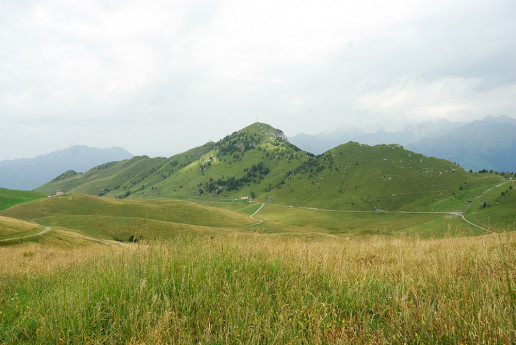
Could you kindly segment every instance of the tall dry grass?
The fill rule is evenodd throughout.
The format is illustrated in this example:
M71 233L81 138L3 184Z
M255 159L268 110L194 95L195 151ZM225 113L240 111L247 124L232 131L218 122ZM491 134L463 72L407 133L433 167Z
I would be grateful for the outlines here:
M510 344L516 342L513 286L516 272L516 241L510 235L434 240L372 238L362 242L347 241L328 237L315 238L259 235L234 234L215 237L182 237L170 242L160 242L92 256L44 270L4 274L0 281L0 343L171 344L223 344L227 343L264 344Z

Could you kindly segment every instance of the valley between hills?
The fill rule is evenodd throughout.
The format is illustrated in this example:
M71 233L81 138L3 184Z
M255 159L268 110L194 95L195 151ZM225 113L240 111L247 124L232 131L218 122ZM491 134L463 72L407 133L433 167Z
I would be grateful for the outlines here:
M395 144L371 146L350 142L315 156L289 143L282 131L263 123L255 123L226 137L168 158L140 156L100 165L83 173L67 171L33 191L0 190L0 342L5 343L284 343L425 344L474 343L511 344L515 339L516 214L515 173L472 173L451 162L418 154Z

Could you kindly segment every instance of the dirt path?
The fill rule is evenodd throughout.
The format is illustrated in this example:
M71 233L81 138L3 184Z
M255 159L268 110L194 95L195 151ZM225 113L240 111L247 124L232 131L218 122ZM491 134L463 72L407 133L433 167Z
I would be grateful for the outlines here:
M32 237L36 237L44 234L50 231L52 229L49 227L45 227L44 230L40 231L40 232L35 234L27 235L16 237L5 239L0 240L0 242L6 242L13 241L17 240L30 238ZM42 226L36 223L34 223L40 226Z
M95 238L87 236L82 234L76 233L77 234L86 239L100 243L110 245L108 246L116 247L120 247L120 245L112 243L108 241Z
M471 222L472 221L467 220L463 214L460 214L460 215L465 222L473 226L481 229L489 233L494 233L494 232L488 229L476 224Z
M311 207L300 207L289 205L273 204L269 204L275 206L289 208L293 208L324 211L329 212L356 213L378 213L401 214L434 214L453 215L461 217L463 221L473 226L483 230L489 233L494 233L494 232L486 228L472 222L466 219L463 212L457 211L386 211L382 210L380 211L376 211L344 210L326 209ZM480 194L477 199L483 195L496 188L508 182L505 182L493 187L491 187L485 191ZM259 208L253 215L257 213L261 208Z
M509 181L505 181L495 186L489 188L484 191L478 195L475 199L476 200L477 200L494 189L499 187L508 183L510 183Z
M243 226L246 227L255 226L263 223L263 219L258 219L254 218L254 214L255 215L264 207L265 203L262 203L260 207L252 214L250 216L251 219L259 221L256 223Z
M41 231L35 234L27 235L16 237L5 239L0 240L0 243L5 242L20 240L40 236L50 231L51 229L52 228L47 226ZM119 245L103 240L87 236L79 233L74 233L86 239L111 246L114 247L119 247ZM37 224L39 223L31 222L39 226L43 226L39 224Z
M512 183L510 181L507 181L500 183L497 185L489 188L484 191L477 196L476 196L474 200L477 200L491 191L495 189L508 183ZM494 232L486 228L472 222L466 219L463 213L461 211L460 215L465 222L471 225L481 229L489 233L494 233ZM470 208L473 203L474 202L470 202L467 206L464 211L465 212Z

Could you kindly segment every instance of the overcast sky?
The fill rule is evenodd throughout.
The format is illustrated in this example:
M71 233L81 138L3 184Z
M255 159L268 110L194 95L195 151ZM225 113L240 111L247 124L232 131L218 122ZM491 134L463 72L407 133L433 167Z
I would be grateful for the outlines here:
M354 127L371 131L382 127L392 130L422 121L446 118L452 121L470 121L487 115L516 117L516 0L410 0L313 1L293 0L186 0L182 1L62 0L4 0L0 5L0 160L33 156L79 144L100 147L122 146L134 154L168 156L222 137L259 120L281 129L290 137L300 132L313 134L339 127Z

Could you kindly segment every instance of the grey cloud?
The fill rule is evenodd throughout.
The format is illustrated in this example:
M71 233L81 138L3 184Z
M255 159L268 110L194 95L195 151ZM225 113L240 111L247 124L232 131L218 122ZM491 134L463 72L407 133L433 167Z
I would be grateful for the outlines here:
M483 117L488 114L515 116L516 64L516 25L513 19L516 3L511 0L438 2L429 11L399 2L353 5L346 3L321 4L314 1L276 3L267 1L252 4L211 0L187 2L97 1L82 3L36 1L6 2L0 12L0 43L4 48L0 57L0 146L21 147L17 152L0 152L0 160L10 155L14 158L31 151L61 148L70 143L94 146L123 146L134 154L168 155L219 138L254 121L257 116L291 135L301 132L318 133L341 125L373 129L444 117L452 120ZM30 133L42 133L44 144L23 144L32 139ZM376 5L393 12L383 13L379 9L367 14L366 7ZM370 22L345 22L354 18L348 11L361 11L356 17Z

